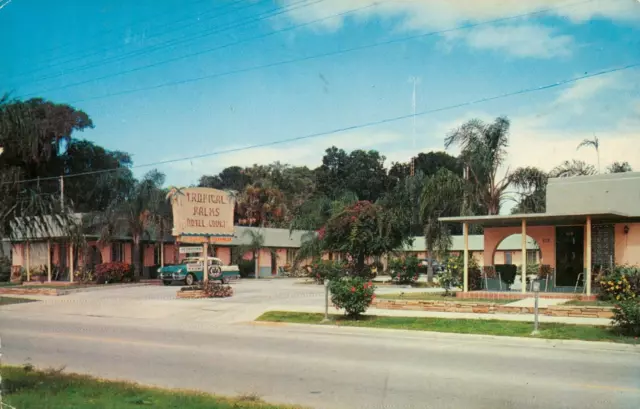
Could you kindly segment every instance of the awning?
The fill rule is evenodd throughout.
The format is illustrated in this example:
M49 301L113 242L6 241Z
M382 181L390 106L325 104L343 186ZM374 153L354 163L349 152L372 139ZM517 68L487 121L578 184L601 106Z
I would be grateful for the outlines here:
M587 217L591 217L592 222L603 223L609 223L629 221L630 216L619 212L609 211L604 212L587 214L567 214L533 213L506 215L443 217L438 219L442 222L449 223L465 223L481 225L487 227L501 227L520 226L524 219L529 226L551 225L553 226L562 225L567 225L586 224Z

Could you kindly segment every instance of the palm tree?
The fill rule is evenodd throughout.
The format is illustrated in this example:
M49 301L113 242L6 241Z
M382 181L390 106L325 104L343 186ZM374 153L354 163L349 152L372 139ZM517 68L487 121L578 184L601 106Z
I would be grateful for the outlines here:
M259 274L260 256L262 249L268 249L271 258L272 268L278 257L277 252L274 248L265 247L265 237L262 230L249 228L243 232L243 237L249 237L249 243L245 245L239 246L239 254L242 255L249 251L252 251L255 269L255 278L259 279Z
M426 248L429 254L430 262L427 275L429 283L433 278L433 265L434 251L437 250L443 254L451 245L451 239L449 230L446 225L439 221L439 217L458 215L460 214L460 204L465 193L465 184L464 180L445 168L441 168L437 173L426 180L422 191L420 202L420 213L421 219L424 225L424 229Z
M506 159L510 121L504 117L499 117L492 124L487 124L478 119L472 119L450 133L445 140L445 149L457 144L461 150L461 157L465 170L465 179L469 181L470 188L465 196L464 213L474 209L486 212L490 215L499 215L501 205L507 195L506 190L509 184L509 173L508 168L503 179L498 179L498 171Z
M512 214L521 213L544 213L546 208L546 187L548 182L549 174L535 167L523 167L515 170L510 176L510 185L517 190L513 194L512 199L516 202L516 206L512 210Z
M565 161L551 170L549 176L555 178L567 177L584 176L595 175L597 171L594 166L586 163L586 162L578 160L572 160L570 161Z
M585 139L577 146L577 150L578 150L583 147L592 147L595 149L597 156L597 170L599 174L600 172L600 164L599 145L599 141L598 137L594 134L593 139Z
M142 269L141 256L141 243L144 236L149 234L149 231L157 226L159 205L165 195L161 188L165 178L164 174L154 170L146 174L141 180L136 182L124 197L118 198L108 205L103 214L93 215L94 222L100 224L100 241L109 243L114 237L128 233L132 237L133 247L133 252L132 256L134 268L134 276L139 279Z

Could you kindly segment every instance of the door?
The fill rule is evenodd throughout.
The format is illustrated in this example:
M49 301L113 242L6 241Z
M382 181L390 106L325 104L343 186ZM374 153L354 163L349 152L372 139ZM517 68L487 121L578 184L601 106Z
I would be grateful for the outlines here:
M558 226L556 229L556 286L566 286L571 287L575 286L578 275L584 271L584 226Z

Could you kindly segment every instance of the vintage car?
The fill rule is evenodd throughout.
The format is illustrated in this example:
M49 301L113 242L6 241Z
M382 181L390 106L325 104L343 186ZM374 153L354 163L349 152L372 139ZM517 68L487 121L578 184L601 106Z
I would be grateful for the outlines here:
M182 281L187 285L192 285L196 282L203 280L203 263L204 259L201 257L190 257L182 260L180 264L164 266L158 269L158 278L162 280L165 285L169 285L174 281ZM235 265L226 266L219 258L209 257L208 264L209 280L215 280L227 283L240 277L239 267Z

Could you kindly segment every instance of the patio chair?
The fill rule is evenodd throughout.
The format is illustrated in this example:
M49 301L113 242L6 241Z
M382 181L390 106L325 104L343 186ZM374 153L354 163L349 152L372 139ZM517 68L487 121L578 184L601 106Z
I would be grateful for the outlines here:
M579 284L581 279L583 280L583 292L585 291L584 278L584 273L579 273L577 277L576 283L574 289L574 293L577 293L577 289L578 285Z

